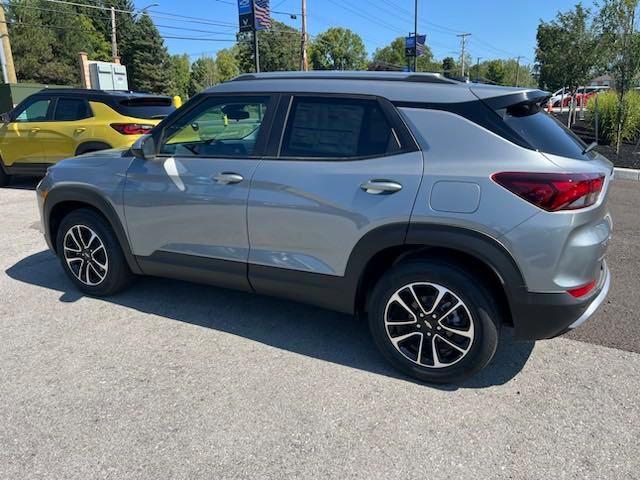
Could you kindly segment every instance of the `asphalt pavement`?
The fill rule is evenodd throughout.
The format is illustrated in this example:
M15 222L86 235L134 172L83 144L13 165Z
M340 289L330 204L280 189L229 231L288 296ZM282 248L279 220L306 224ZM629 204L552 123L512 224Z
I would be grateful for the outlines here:
M0 479L280 479L301 478L408 479L640 479L640 294L640 184L616 181L609 198L616 229L607 258L614 278L609 300L590 322L567 336L534 344L510 342L507 334L494 362L483 373L460 387L433 387L415 383L392 370L375 350L364 324L348 316L284 301L170 280L141 278L128 291L107 300L82 297L65 277L55 257L47 251L40 233L32 181L25 181L0 192Z

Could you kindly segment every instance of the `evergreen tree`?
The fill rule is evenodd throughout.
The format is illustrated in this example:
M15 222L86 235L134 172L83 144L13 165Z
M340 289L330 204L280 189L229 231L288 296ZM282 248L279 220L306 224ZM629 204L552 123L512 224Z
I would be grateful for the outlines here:
M130 88L137 91L161 94L171 94L172 86L169 65L169 56L163 40L149 15L143 14L136 23L134 35L130 42L131 52L131 60L127 65Z

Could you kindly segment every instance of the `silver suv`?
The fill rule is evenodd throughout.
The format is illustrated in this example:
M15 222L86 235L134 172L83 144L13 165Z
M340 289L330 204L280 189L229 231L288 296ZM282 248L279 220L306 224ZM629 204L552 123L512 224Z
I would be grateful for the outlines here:
M37 190L46 239L74 284L87 295L110 296L125 287L136 274L169 277L282 297L368 318L372 337L384 356L402 372L427 382L456 382L484 368L495 354L501 327L513 327L516 339L551 339L587 320L606 297L610 278L604 258L612 227L605 202L613 173L613 166L541 109L549 95L541 91L460 83L434 74L317 72L244 75L199 94L126 151L104 151L66 160L51 168Z

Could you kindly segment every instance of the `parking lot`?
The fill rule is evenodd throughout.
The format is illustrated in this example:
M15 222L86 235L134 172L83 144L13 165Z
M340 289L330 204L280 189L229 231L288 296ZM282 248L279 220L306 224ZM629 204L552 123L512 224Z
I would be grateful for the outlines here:
M506 341L489 369L461 387L432 387L416 383L394 372L376 351L363 323L344 315L279 300L162 279L142 278L127 292L106 300L83 297L72 286L39 233L33 180L27 179L0 191L0 479L276 479L299 478L588 479L640 478L640 192L640 183L616 181L609 198L616 226L608 257L613 276L610 299L589 323L567 336L535 344Z

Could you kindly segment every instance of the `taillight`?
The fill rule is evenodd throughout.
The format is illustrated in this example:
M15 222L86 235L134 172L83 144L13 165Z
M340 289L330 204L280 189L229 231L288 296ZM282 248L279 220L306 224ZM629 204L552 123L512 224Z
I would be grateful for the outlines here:
M604 185L605 176L601 174L578 173L574 174L503 172L492 175L494 181L508 190L542 209L549 211L573 210L587 207L596 203Z
M148 133L153 127L153 125L132 123L114 123L110 125L113 129L124 135L140 135Z
M588 294L588 293L592 291L596 284L596 283L595 279L587 284L577 288L569 290L566 292L568 293L575 298L579 298L584 296Z

